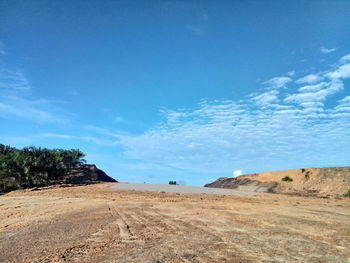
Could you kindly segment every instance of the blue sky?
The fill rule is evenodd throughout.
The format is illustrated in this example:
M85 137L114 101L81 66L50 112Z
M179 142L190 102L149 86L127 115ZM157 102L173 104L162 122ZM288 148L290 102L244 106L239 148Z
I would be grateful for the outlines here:
M0 1L0 142L17 147L31 145L54 148L79 148L87 154L86 159L120 181L166 183L171 179L194 185L202 185L222 176L232 176L234 171L246 173L305 167L338 166L349 166L350 146L350 1L320 1L42 1Z

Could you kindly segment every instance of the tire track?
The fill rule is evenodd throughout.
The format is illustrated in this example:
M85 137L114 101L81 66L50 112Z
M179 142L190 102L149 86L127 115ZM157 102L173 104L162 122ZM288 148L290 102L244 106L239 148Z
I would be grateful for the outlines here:
M118 226L119 230L119 237L124 241L130 241L135 239L134 236L134 235L130 229L130 226L121 214L122 213L118 212L115 205L109 205L109 210L111 215L113 219L115 224Z

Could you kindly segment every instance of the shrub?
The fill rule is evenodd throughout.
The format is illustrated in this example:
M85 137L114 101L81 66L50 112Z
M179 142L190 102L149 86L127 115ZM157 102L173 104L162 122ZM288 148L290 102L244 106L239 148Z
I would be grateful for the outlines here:
M176 185L177 184L176 181L169 181L169 185Z
M305 172L305 168L302 168L301 171L303 174Z
M345 197L350 197L350 190L347 190L349 191L345 193L344 196Z
M307 171L304 176L305 176L306 179L309 179L311 173L309 172L311 171Z
M286 177L282 178L282 181L288 182L292 182L294 180L288 176L284 176Z

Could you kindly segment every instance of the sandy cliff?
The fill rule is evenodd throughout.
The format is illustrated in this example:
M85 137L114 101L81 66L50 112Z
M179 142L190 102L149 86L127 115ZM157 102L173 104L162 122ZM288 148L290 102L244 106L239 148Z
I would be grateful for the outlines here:
M322 196L333 195L342 195L350 189L350 167L327 167L325 168L305 168L271 172L267 172L243 175L236 178L220 178L212 183L205 185L207 187L229 188L249 191L264 192L286 193L291 194L322 195ZM289 177L293 181L285 181L281 179Z

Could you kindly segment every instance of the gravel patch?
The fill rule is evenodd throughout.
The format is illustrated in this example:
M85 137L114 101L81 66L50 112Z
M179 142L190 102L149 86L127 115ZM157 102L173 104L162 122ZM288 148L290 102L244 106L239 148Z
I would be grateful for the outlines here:
M203 194L209 194L230 195L253 196L259 196L260 194L252 192L245 192L227 189L211 188L192 186L177 185L155 184L132 183L126 183L124 184L117 184L112 186L112 188L119 189L129 190L150 191L160 191L178 193Z

